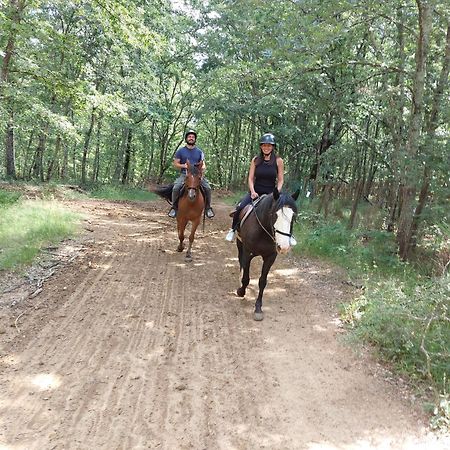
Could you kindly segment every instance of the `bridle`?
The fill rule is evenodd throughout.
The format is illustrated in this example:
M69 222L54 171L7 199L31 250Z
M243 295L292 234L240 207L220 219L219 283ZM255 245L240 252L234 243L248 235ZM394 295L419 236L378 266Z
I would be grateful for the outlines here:
M293 232L292 234L294 220L291 220L290 228L290 232L286 233L282 231L275 228L274 223L272 226L272 233L269 232L264 226L261 222L258 216L256 206L254 203L253 198L251 201L257 221L260 226L264 231L271 239L276 245L276 233L278 233L282 235L291 238L289 239L293 238Z
M190 200L194 200L196 198L197 194L197 193L200 189L201 184L201 180L200 175L191 171L186 173L186 177L185 181L184 188L187 193L187 195ZM189 186L187 182L187 178L191 176L194 178L196 186ZM196 192L195 193L192 197L189 193L192 191Z

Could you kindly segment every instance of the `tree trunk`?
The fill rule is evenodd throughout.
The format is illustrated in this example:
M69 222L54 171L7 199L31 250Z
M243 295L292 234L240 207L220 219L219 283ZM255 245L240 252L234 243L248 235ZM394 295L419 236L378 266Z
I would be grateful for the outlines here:
M402 205L397 234L397 241L399 248L399 255L403 260L407 260L410 256L412 237L412 226L414 214L414 204L417 187L417 173L413 163L416 159L418 152L418 145L423 117L424 95L426 67L426 62L428 51L429 38L431 33L432 24L431 15L431 7L428 3L421 0L416 0L419 11L419 33L415 57L416 67L413 83L412 100L412 104L405 158L406 164L404 177L405 183L401 200Z
M35 152L34 161L32 168L32 175L34 179L40 178L38 179L42 182L45 182L44 175L44 168L43 166L44 156L47 140L48 128L48 124L45 124L39 135L38 145Z
M91 137L95 122L95 108L93 108L91 113L90 122L89 128L86 134L83 147L83 152L81 170L81 182L84 186L86 184L87 176L87 158L89 147Z
M47 181L50 181L51 177L52 177L54 168L58 161L61 144L62 140L60 135L57 135L55 145L55 150L51 160L47 168Z
M124 161L122 175L122 184L126 184L127 180L128 182L130 164L131 158L131 152L132 132L131 128L128 128L127 133L127 137L125 151Z
M6 156L6 176L12 179L16 179L15 158L14 135L14 118L13 111L10 111L9 119L7 123L6 130L6 140L5 144Z
M9 18L11 22L8 38L5 49L3 53L3 59L0 74L0 98L4 97L5 104L9 103L13 104L13 99L10 99L4 96L4 90L9 81L10 68L15 49L15 43L18 27L21 21L22 15L25 5L22 0L9 0L11 14ZM13 179L16 179L15 160L14 135L14 113L11 105L9 112L9 117L5 132L5 147L6 169L6 176Z
M152 120L151 124L150 139L150 154L147 169L147 180L151 179L151 175L153 167L154 156L155 144L155 120Z
M94 161L93 166L92 179L93 183L98 181L100 166L100 139L102 123L102 117L100 117L97 123L97 128L96 143Z

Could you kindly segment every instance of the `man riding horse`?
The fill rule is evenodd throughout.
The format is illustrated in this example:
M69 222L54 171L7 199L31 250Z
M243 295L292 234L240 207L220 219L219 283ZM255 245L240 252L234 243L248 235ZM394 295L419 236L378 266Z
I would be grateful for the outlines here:
M168 214L170 217L175 218L177 214L178 200L181 188L183 187L186 176L187 162L188 160L191 165L197 165L204 175L206 168L203 150L196 146L197 133L193 130L188 130L185 134L185 139L186 145L178 150L175 154L173 162L174 167L180 171L179 177L175 180L172 192L172 206ZM205 212L207 217L210 218L214 217L215 213L211 207L211 189L209 183L206 178L202 176L201 186L205 196Z

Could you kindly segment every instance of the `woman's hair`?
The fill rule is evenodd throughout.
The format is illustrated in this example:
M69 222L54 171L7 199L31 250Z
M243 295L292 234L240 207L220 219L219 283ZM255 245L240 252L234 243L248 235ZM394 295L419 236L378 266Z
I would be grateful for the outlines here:
M274 147L270 155L270 159L268 162L268 164L272 165L276 163L277 157L277 156L275 153L275 147ZM264 155L262 151L261 150L260 154L255 157L255 166L257 166L263 162L264 160Z

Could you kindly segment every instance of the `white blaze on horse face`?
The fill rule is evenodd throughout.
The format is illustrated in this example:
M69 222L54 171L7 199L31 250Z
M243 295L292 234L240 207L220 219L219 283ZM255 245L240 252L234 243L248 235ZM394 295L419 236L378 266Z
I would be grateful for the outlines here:
M290 236L291 230L291 225L293 218L294 213L292 209L288 207L284 207L276 212L277 217L274 226L275 230L277 230L287 234L286 236L282 234L275 232L275 238L279 253L285 253L289 251L292 244Z
M188 199L191 201L195 200L196 196L196 189L190 188L188 190Z

